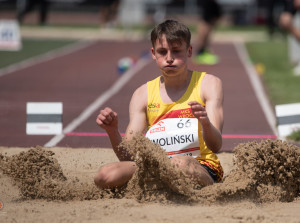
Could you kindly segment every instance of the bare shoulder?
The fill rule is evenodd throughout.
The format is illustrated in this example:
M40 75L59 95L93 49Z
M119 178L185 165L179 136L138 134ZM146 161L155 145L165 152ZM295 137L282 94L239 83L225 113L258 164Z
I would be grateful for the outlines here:
M141 85L139 88L138 87L135 91L132 96L130 104L132 106L140 106L138 107L142 106L142 107L146 106L148 98L147 88L147 84L145 84Z
M137 88L135 92L143 93L141 92L147 92L147 84L146 83Z
M223 96L223 89L222 82L220 78L214 75L210 74L206 74L203 79L202 84L201 90L201 94L204 98L203 99L205 100L209 98L215 97L222 98Z
M136 89L133 95L134 96L140 97L144 97L146 96L147 98L147 84L144 84L142 85Z
M203 79L203 82L205 82L205 84L221 84L222 86L222 82L221 79L216 76L212 74L206 74Z

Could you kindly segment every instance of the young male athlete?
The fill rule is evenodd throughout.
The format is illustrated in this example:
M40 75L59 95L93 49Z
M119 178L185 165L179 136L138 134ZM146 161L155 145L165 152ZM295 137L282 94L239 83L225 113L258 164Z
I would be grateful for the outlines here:
M192 55L192 48L190 44L191 34L186 26L174 20L167 20L154 28L151 33L152 49L152 56L161 71L161 76L139 87L132 96L129 107L130 120L125 135L125 140L131 140L136 133L143 133L146 125L148 130L146 136L156 143L160 144L167 152L172 162L200 185L209 185L222 179L223 171L218 158L215 153L219 151L222 145L222 138L221 133L223 125L223 91L220 79L212 75L194 71L188 69L188 60ZM94 177L95 184L102 188L111 188L124 185L130 180L137 168L128 151L124 148L118 147L122 139L118 129L118 114L110 108L102 109L96 119L97 124L108 133L114 151L120 162L104 165Z

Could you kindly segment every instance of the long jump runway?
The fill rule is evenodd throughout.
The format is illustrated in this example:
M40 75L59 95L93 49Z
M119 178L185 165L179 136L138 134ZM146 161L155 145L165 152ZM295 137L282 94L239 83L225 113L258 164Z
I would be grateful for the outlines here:
M138 42L100 41L92 43L74 51L0 76L0 146L17 147L53 146L79 148L111 148L109 140L104 131L96 125L95 120L99 110L107 106L116 110L119 116L120 133L124 133L128 122L128 107L131 96L135 89L147 81L153 79L159 75L159 71L155 63L150 57L144 56L145 52L151 47L148 39ZM221 58L221 62L215 66L201 66L190 63L191 68L213 74L221 78L223 82L225 99L224 106L224 116L225 122L223 132L223 144L222 151L231 151L239 143L254 140L260 140L270 138L275 138L274 127L270 122L268 115L261 105L260 96L257 96L249 77L249 73L235 45L231 43L217 43L212 46L214 50ZM26 135L26 102L63 102L63 122L64 134L59 136L47 135ZM131 70L122 75L118 74L116 65L118 60L126 56L131 56L138 59L137 65Z

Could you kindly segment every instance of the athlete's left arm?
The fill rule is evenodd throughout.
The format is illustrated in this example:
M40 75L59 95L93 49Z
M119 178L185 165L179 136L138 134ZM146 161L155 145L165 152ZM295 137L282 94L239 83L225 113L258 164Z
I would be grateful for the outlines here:
M222 135L223 121L224 123L223 116L223 100L224 100L222 83L220 79L210 74L206 74L202 81L201 92L201 97L205 104L205 107L201 106L198 102L190 102L191 107L193 115L198 119L201 124L203 131L203 138L205 142L209 149L216 153L221 149L222 143Z

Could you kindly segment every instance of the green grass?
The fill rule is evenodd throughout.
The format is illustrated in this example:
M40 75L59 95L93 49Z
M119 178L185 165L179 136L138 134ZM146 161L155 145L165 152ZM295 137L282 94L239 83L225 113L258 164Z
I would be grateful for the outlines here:
M231 26L233 25L225 26L221 26L221 25L216 27L216 31L224 32L241 31L247 31L245 32L250 31L248 32L253 31L257 31L266 32L266 27L264 26L256 26L258 25L253 26L249 25L245 26L247 25L237 26L239 25Z
M23 48L19 51L0 51L0 69L13 64L16 63L20 62L29 58L37 56L43 54L52 50L60 48L67 45L75 42L76 41L66 40L42 40L24 39L22 42Z
M22 25L23 28L28 29L35 29L39 30L42 28L45 30L47 30L52 31L50 30L55 29L60 30L58 29L65 30L89 30L96 31L102 28L98 25L94 24L83 24L85 25L79 24L50 24L52 25L47 25L42 27L38 25ZM150 24L148 25L135 25L128 27L120 25L117 25L112 28L120 31L129 29L134 31L145 32L146 32L153 29L154 27L155 26Z
M299 143L300 139L300 130L296 131L295 131L290 134L287 138L288 139L294 141L298 141Z
M85 25L79 24L54 24L42 26L33 24L27 24L20 26L23 28L38 29L38 30L42 28L43 29L47 30L56 29L64 29L62 30L71 29L79 29L83 30L88 29L93 29L97 30L99 29L99 25L91 24L83 24Z
M265 65L265 71L262 77L264 83L268 94L272 104L274 105L300 102L300 92L299 88L300 84L300 76L294 76L292 70L292 66L289 60L288 53L288 46L286 40L273 40L275 41L261 42L250 42L246 44L252 63L255 64L259 63Z

